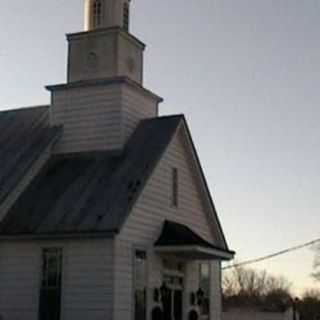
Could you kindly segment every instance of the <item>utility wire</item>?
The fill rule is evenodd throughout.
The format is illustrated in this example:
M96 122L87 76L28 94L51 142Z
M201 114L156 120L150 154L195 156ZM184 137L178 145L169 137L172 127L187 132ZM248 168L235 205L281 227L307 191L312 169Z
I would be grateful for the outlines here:
M290 253L291 252L303 249L303 248L312 246L318 243L320 243L320 238L303 244L286 249L269 255L257 258L234 264L223 267L222 270L226 270L239 267L241 266L245 266L253 264L267 260L272 259L279 256Z

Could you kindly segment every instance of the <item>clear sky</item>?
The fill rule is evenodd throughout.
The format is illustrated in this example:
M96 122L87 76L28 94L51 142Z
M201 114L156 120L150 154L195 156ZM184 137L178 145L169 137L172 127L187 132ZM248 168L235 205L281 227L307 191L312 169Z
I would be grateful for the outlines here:
M319 191L320 187L320 92L319 88L320 78L320 2L316 0L160 0L132 0L131 31L148 45L145 62L145 86L165 98L160 114L184 113L189 123L230 247L238 252L238 260L259 256L320 237ZM47 103L50 95L43 89L44 85L64 82L66 71L66 42L63 34L82 30L82 0L34 0L30 1L0 1L0 70L1 74L0 109ZM296 291L314 285L309 275L312 270L312 251L307 249L256 266L277 274L283 274L294 283Z

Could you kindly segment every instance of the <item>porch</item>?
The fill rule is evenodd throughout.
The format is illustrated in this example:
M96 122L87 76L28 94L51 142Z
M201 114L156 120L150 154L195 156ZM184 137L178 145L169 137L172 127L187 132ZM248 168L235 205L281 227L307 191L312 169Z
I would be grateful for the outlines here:
M154 251L158 258L160 266L160 280L157 287L150 288L148 303L150 304L146 309L151 313L150 320L184 320L211 319L214 301L217 297L217 293L215 287L221 285L220 270L220 261L232 259L234 252L216 247L205 240L188 227L184 225L169 221L165 221L160 236L154 245ZM141 306L137 302L137 296L135 309L136 315L135 319L144 319L143 297L142 295L140 300ZM150 270L149 275L152 279L154 270Z

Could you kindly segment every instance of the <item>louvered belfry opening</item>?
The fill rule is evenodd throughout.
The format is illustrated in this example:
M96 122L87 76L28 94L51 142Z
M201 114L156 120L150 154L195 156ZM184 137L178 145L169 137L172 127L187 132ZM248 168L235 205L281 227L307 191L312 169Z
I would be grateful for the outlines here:
M128 3L124 3L123 8L123 29L128 32L129 32L130 16L130 12L129 5Z
M103 12L103 5L101 0L94 0L92 4L93 8L92 7L93 19L93 28L95 28L96 29L101 27L102 26Z

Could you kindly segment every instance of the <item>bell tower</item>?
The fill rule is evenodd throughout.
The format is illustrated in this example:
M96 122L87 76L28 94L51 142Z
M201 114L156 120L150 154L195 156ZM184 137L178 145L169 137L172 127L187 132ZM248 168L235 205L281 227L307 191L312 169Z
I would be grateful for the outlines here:
M68 45L67 83L47 87L51 92L52 107L50 120L53 125L63 125L64 129L63 137L56 147L55 153L69 153L111 150L121 152L130 136L140 121L146 118L156 117L158 113L158 105L162 99L143 87L143 57L145 45L129 32L131 0L84 0L84 31L67 35Z
M101 28L116 27L122 27L125 31L129 31L130 16L130 0L85 0L85 8L84 27L85 31L88 31Z
M85 21L84 25L85 31L67 36L69 44L68 79L69 82L116 76L125 76L141 84L143 80L143 54L145 46L142 42L129 33L130 13L130 0L85 0Z

